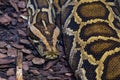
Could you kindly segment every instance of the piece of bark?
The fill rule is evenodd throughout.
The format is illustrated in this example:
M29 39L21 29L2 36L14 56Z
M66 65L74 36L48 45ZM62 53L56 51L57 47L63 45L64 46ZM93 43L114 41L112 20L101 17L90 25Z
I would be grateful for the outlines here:
M17 60L16 73L16 80L23 80L23 76L22 65L23 57L23 53L19 51L18 52Z
M0 65L0 69L12 68L16 66L14 65L9 65L7 64L3 65L4 64Z
M0 48L5 48L6 45L7 47L7 43L3 41L0 41Z
M7 57L7 55L2 53L0 53L0 59L3 58Z
M7 80L7 79L0 77L0 80Z
M18 34L25 37L26 36L28 35L23 31L19 29L18 30Z
M24 46L19 44L13 43L12 42L12 46L18 49L23 49L24 47Z
M15 62L15 59L0 59L0 65L3 64L1 65L5 64L9 64Z
M46 70L41 70L39 71L41 75L42 74L44 76L49 76L50 75L50 71Z
M29 70L29 63L27 62L23 62L23 68L25 71Z
M13 18L16 18L20 16L16 13L11 13Z
M19 10L17 4L16 5L15 0L9 0L10 4L14 7L17 12L19 12Z
M24 21L21 17L19 19L18 17L18 22L21 23Z
M7 55L12 57L16 57L17 55L17 50L16 49L11 47L12 48L8 48Z
M12 20L12 18L7 15L9 14L4 14L4 15L0 17L0 24L6 25L10 24L10 23Z
M31 42L26 39L20 39L20 43L25 44L31 44L29 43Z
M37 70L30 70L30 72L31 72L35 75L39 75L41 73Z
M10 80L16 80L16 77L15 76L11 76L7 79Z
M17 20L16 19L12 19L11 25L12 24L14 26L17 24Z
M33 53L28 49L23 48L21 51L24 53L29 54Z
M33 64L41 65L45 63L45 60L41 58L33 58L32 63L33 61Z
M62 78L58 77L51 76L47 76L47 79L50 80L62 80Z
M32 60L35 56L33 54L29 54L31 55L27 55L25 58L29 61Z
M72 76L74 74L70 73L65 73L66 76Z
M21 8L25 8L26 6L26 5L25 1L19 1L18 3L18 7Z
M5 49L0 49L0 53L7 53L7 50Z
M14 69L15 68L9 68L7 71L7 76L11 76L15 74Z
M44 70L48 70L50 68L59 61L57 60L53 60L55 61L49 61L47 64L44 68Z

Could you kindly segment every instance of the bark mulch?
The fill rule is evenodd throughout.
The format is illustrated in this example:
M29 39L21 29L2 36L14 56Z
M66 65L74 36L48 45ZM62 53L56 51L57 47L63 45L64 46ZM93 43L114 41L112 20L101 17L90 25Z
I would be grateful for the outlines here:
M38 56L38 54L35 49L31 44L29 40L28 41L27 30L27 20L24 19L28 16L26 6L26 0L0 0L0 80L75 80L75 78L74 78L70 68L64 55L65 54L61 54L62 56L61 58L51 61L44 61L46 60Z

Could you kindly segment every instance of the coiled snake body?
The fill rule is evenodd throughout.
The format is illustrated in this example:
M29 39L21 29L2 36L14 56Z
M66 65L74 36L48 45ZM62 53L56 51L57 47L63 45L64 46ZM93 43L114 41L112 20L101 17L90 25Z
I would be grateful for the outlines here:
M109 0L28 0L28 6L27 4L29 15L29 22L28 20L29 28L29 38L38 51L41 55L42 56L49 59L53 59L58 57L59 55L59 47L58 49L59 44L58 43L61 39L61 32L63 35L63 39L65 51L67 57L71 67L73 70L77 79L80 80L119 80L120 78L120 24L119 11L116 6L114 2L109 2ZM118 11L117 14L114 10Z

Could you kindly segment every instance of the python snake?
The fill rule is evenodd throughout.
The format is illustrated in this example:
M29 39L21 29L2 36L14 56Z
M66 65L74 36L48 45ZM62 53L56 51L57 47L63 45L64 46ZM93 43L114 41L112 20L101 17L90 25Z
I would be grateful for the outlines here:
M32 43L36 48L40 55L46 58L47 59L54 59L58 57L60 55L59 44L60 41L63 40L66 55L68 59L70 65L75 74L77 80L120 80L120 26L119 9L112 0L28 0L27 9L28 7L29 18L28 22L29 28L28 26L29 32L29 38Z

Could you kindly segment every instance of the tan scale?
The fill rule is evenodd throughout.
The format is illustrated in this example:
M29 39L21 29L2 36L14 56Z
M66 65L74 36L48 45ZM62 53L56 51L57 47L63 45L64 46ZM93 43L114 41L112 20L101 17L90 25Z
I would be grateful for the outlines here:
M118 55L113 57L112 57L110 61L109 60L108 65L109 69L107 69L106 74L106 79L114 79L116 75L117 76L120 75L120 66L119 68L120 64L120 55Z

